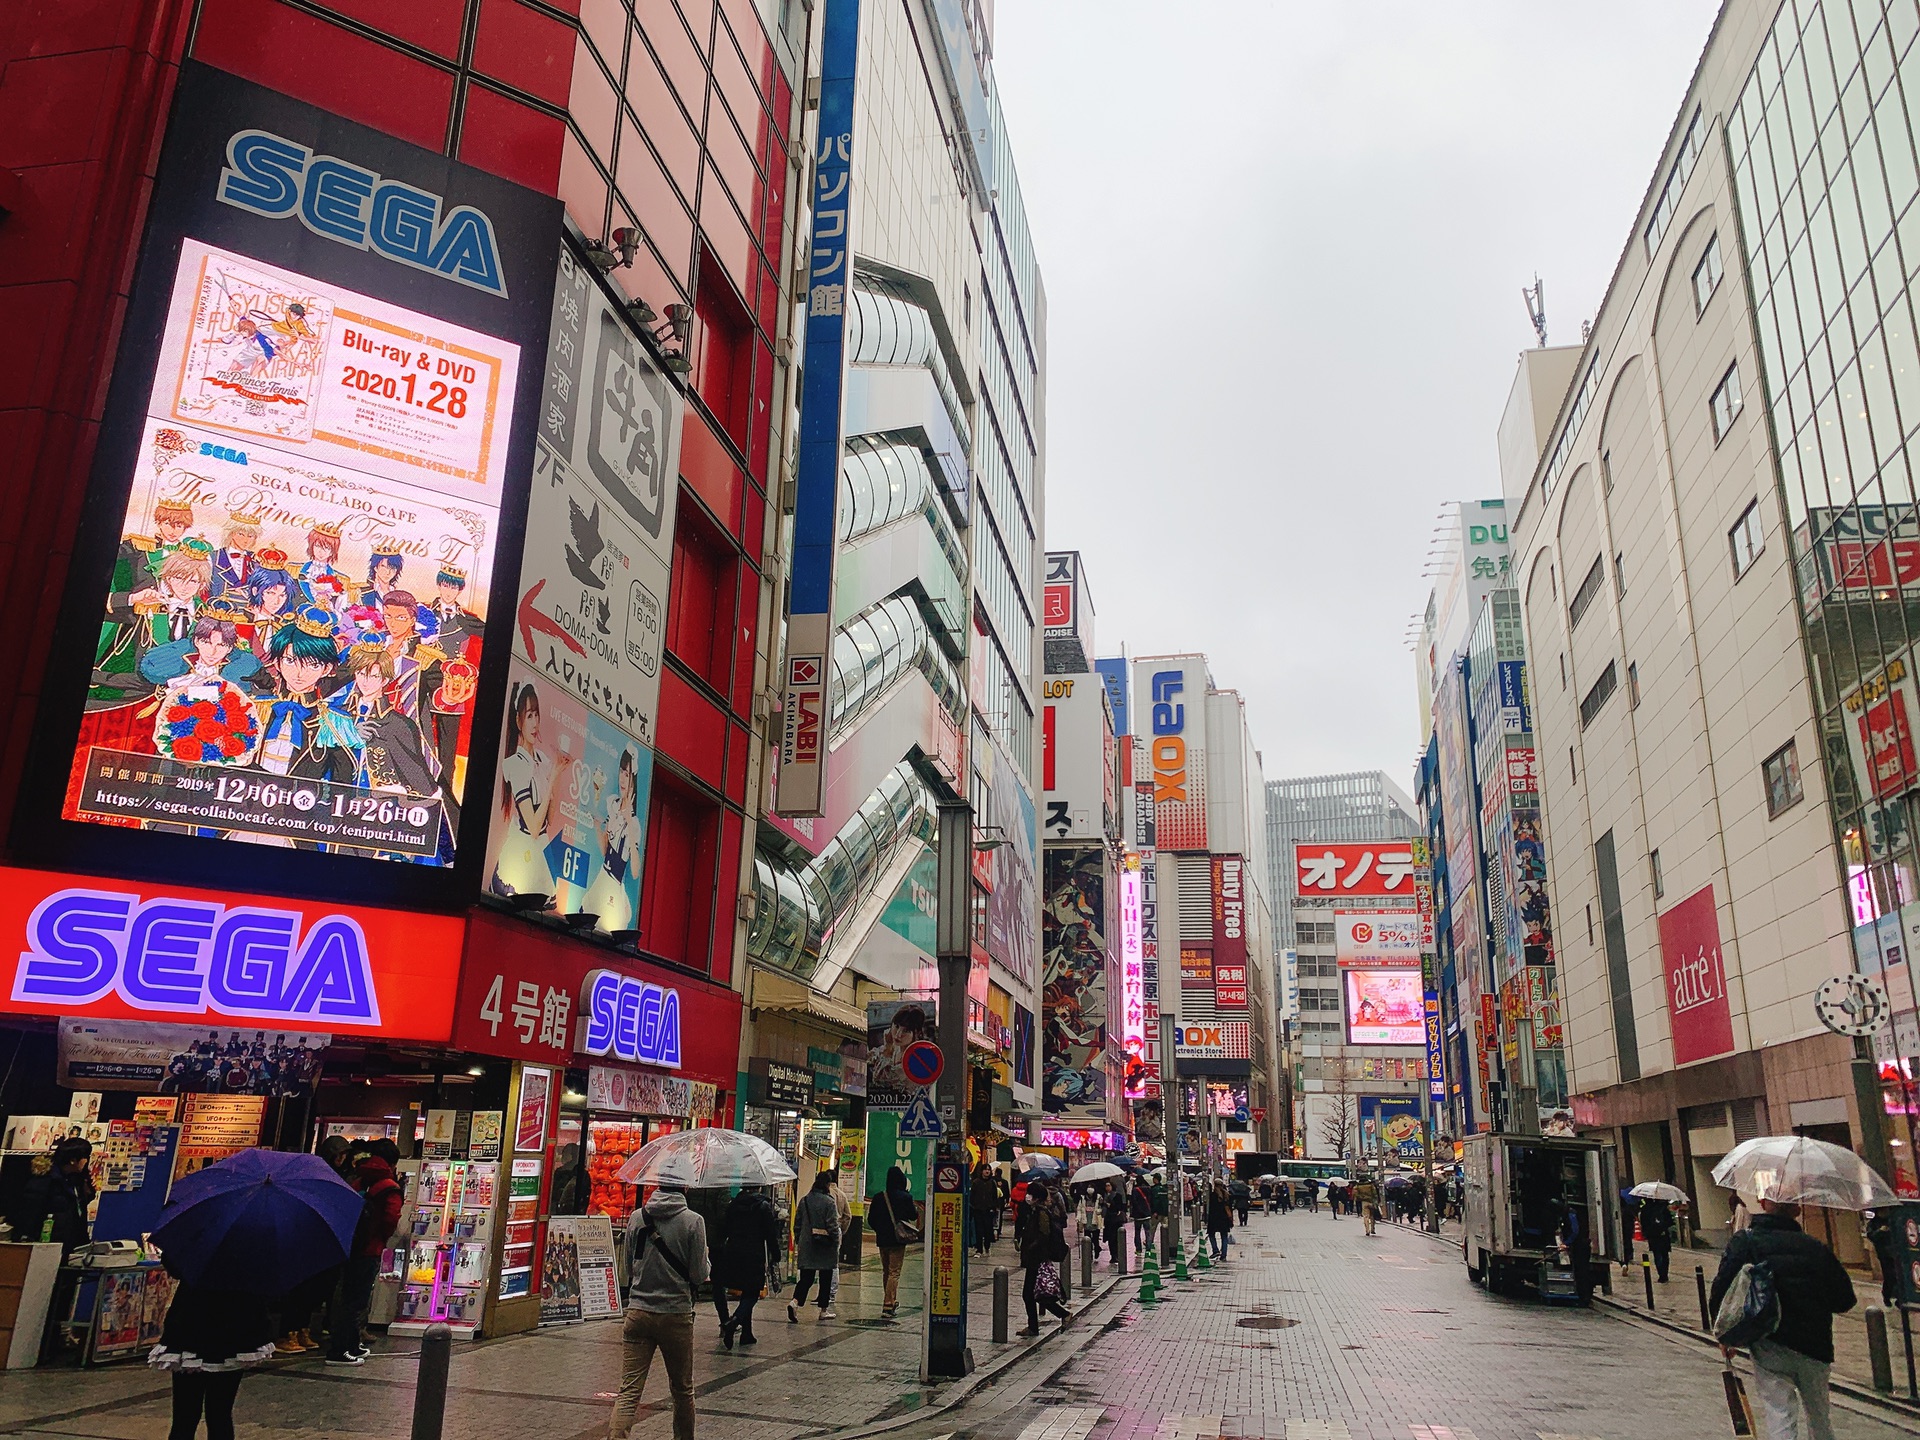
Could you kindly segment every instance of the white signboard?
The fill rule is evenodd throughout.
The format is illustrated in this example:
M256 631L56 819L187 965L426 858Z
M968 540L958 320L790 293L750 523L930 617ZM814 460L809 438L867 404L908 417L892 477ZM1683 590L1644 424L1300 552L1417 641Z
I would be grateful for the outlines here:
M1419 916L1417 912L1354 912L1336 911L1334 915L1336 954L1340 968L1419 967L1421 960Z
M1105 831L1106 763L1105 687L1099 674L1049 675L1042 678L1043 802L1040 829L1044 841L1103 840Z

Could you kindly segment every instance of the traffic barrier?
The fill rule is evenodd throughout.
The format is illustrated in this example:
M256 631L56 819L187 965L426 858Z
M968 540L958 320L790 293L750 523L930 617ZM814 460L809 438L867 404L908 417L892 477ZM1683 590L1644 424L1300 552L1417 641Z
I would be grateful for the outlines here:
M1080 1283L1083 1290L1090 1294L1093 1286L1094 1242L1091 1233L1082 1236L1081 1253L1081 1276Z
M1179 1242L1170 1227L1165 1238L1166 1251L1174 1257L1174 1277L1176 1281L1187 1282L1190 1278L1186 1253L1183 1244Z
M1654 1283L1652 1266L1650 1258L1643 1258L1641 1262L1647 1307L1651 1313L1655 1308Z
M1141 1275L1141 1284L1139 1298L1140 1304L1147 1305L1157 1303L1161 1279L1157 1257L1153 1247L1149 1245L1146 1250Z
M1007 1267L994 1267L992 1275L992 1341L997 1344L1009 1343L1010 1276Z
M1886 1327L1886 1315L1883 1307L1870 1305L1864 1309L1864 1315L1874 1391L1890 1395L1893 1390L1893 1374Z
M418 1364L410 1440L440 1440L443 1434L450 1363L451 1331L446 1323L433 1323L423 1334Z

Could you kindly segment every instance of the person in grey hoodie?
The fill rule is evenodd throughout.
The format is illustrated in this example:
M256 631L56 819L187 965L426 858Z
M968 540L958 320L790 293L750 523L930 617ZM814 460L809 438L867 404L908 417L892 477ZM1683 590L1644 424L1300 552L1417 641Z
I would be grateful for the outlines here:
M627 1234L629 1286L623 1333L625 1355L622 1382L611 1420L610 1440L627 1440L656 1350L662 1354L672 1395L674 1440L693 1440L695 1419L693 1380L693 1320L697 1288L709 1278L708 1248L703 1217L688 1208L683 1190L661 1187L631 1219Z

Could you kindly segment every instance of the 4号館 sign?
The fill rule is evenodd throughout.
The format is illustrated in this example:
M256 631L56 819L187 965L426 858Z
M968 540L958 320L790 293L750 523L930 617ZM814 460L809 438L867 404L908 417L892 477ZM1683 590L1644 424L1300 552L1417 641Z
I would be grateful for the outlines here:
M0 955L10 956L11 971L0 1007L11 1013L156 1021L174 1024L192 1020L262 1022L270 1026L440 1042L448 1040L463 937L463 922L452 918L13 869L0 869Z

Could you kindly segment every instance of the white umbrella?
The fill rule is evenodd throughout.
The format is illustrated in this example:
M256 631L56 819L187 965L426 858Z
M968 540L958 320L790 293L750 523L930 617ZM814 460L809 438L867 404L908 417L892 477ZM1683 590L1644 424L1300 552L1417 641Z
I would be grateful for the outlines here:
M1074 1172L1070 1178L1069 1183L1073 1184L1120 1177L1126 1173L1118 1166L1106 1160L1087 1163Z
M1662 1181L1655 1180L1640 1183L1629 1190L1629 1196L1643 1199L1662 1200L1679 1204L1691 1204L1688 1195L1677 1187Z
M704 1127L672 1133L643 1146L620 1169L616 1178L628 1184L667 1185L692 1189L745 1185L768 1185L796 1179L796 1172L773 1147L755 1137L720 1127Z
M1898 1203L1893 1190L1857 1154L1842 1147L1805 1137L1770 1135L1740 1143L1711 1172L1715 1183L1743 1195L1782 1203L1809 1204L1829 1209L1858 1210Z

